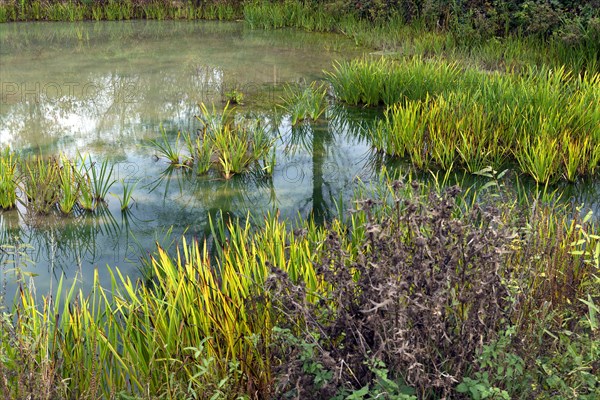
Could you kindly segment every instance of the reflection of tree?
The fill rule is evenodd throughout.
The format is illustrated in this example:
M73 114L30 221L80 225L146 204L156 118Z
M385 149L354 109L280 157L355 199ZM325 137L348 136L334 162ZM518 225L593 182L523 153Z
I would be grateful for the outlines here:
M311 197L306 201L312 203L310 214L316 223L321 223L330 218L334 201L333 191L329 182L324 179L324 167L328 157L328 153L335 141L335 133L326 126L322 126L312 123L306 122L300 125L292 127L287 142L286 147L293 152L301 149L310 153L312 170L312 184Z

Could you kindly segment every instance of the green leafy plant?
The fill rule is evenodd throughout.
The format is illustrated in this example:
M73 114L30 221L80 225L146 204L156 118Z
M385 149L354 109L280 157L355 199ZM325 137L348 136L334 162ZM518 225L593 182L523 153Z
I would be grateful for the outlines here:
M133 204L132 201L134 201L132 196L136 186L137 186L138 181L131 183L132 182L127 182L122 178L121 183L123 189L123 193L121 197L119 197L121 211L124 212L130 209Z
M161 126L161 139L153 140L150 141L151 145L155 148L159 156L165 157L171 165L177 168L185 166L184 160L182 158L182 151L180 143L181 132L178 132L177 136L174 143L168 138L166 130Z

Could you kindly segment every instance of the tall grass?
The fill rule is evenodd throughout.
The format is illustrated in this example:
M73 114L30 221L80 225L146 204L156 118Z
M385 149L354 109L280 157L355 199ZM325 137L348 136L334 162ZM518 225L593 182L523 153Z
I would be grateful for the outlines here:
M33 384L45 380L55 393L68 393L69 397L107 397L116 393L141 395L145 393L164 394L173 398L210 398L222 398L254 392L267 393L272 382L268 352L270 331L275 321L271 320L269 301L263 304L249 303L247 298L260 289L275 265L297 280L304 279L314 290L318 284L312 264L315 248L287 231L285 224L269 218L261 234L254 234L249 223L220 224L222 231L218 235L223 246L219 260L209 258L206 243L183 241L175 255L159 247L151 260L154 279L152 286L133 282L118 270L110 270L113 285L110 289L100 287L96 273L94 288L88 296L71 287L64 294L61 281L53 298L45 298L43 307L37 308L35 294L24 285L16 301L18 316L13 320L2 320L2 352L9 361L2 368L15 377L30 376ZM28 387L20 387L17 380L8 379L8 386L2 386L9 395L26 396ZM26 364L17 364L21 356L32 357ZM35 337L35 343L24 344Z
M0 4L0 22L14 21L39 20L58 21L109 20L152 19L156 20L173 19L205 19L232 20L240 16L239 5L222 2L206 2L200 3L189 0L178 1L162 0L109 0L100 2L83 0L52 0L48 1L34 0L30 1L14 0L8 0Z

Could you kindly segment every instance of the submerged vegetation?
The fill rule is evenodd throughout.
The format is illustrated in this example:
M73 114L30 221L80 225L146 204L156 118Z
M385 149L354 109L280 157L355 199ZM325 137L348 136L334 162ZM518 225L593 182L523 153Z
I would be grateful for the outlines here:
M226 398L375 398L378 394L402 399L450 397L479 398L488 391L504 398L569 398L576 392L579 398L593 398L599 386L597 364L600 348L598 316L600 238L590 216L581 217L561 208L540 204L531 207L505 200L512 194L498 183L477 194L454 187L437 190L416 183L383 179L375 191L358 193L352 213L321 227L305 220L294 230L270 215L256 228L248 221L212 220L211 228L217 252L209 256L208 243L184 240L175 252L158 247L151 257L152 283L135 282L111 268L112 284L108 289L97 282L90 294L60 286L41 302L23 281L12 308L4 312L0 325L2 363L0 393L11 399L46 393L45 398ZM477 205L467 199L479 196Z

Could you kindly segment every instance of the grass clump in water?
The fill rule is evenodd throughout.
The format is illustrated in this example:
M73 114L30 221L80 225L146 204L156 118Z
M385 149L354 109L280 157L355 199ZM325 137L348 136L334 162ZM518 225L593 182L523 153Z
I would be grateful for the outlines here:
M5 147L0 153L0 208L5 210L10 209L16 206L17 198L17 182L16 177L17 157L14 152L11 151L10 147Z
M308 120L316 121L325 111L327 90L325 86L313 82L305 88L294 88L288 85L285 89L285 94L281 99L283 103L280 107L290 115L291 123L294 126L303 121Z
M0 177L8 179L10 171L10 183L5 184L3 179L0 189L8 188L6 194L0 191L0 200L6 201L0 204L13 205L2 208L13 208L18 201L23 204L31 214L39 214L46 215L58 210L64 215L69 215L81 211L94 211L99 204L104 202L109 190L115 181L112 177L113 167L109 167L108 161L103 161L99 167L87 156L78 155L77 160L72 160L64 155L46 157L39 155L32 155L25 158L10 152L8 149L3 152L0 161Z
M254 170L264 171L270 162L268 161L274 142L270 135L264 122L258 118L244 117L237 115L234 109L227 103L222 112L218 112L214 106L211 111L203 102L200 106L200 113L196 118L202 125L196 136L189 133L178 134L175 144L171 144L163 130L162 141L151 142L175 167L183 167L195 170L197 174L202 175L214 168L218 169L225 179L231 179L233 176ZM187 157L183 162L182 147L179 143L181 134L188 152Z

